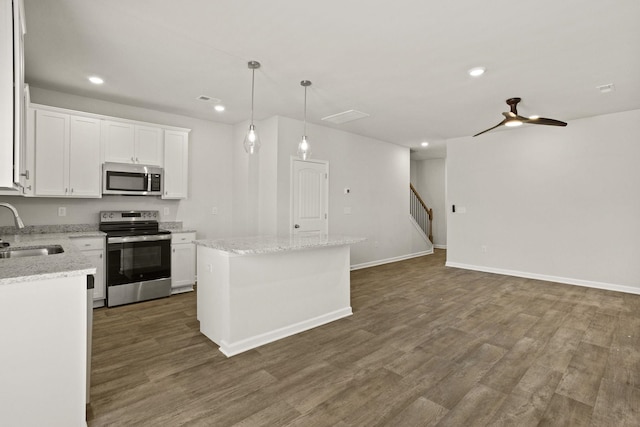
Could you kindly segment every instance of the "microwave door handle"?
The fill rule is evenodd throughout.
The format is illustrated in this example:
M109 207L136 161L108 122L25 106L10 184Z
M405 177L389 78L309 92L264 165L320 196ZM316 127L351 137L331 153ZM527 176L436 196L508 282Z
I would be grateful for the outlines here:
M147 179L147 186L146 191L151 191L151 179L152 175L151 173L147 173L146 175Z

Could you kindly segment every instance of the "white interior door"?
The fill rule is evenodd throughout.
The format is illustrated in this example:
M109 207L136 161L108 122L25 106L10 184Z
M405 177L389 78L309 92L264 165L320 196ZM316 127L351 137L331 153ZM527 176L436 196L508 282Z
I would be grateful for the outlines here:
M292 234L328 234L328 163L319 161L305 161L294 159L292 163L292 190L291 194L292 216Z

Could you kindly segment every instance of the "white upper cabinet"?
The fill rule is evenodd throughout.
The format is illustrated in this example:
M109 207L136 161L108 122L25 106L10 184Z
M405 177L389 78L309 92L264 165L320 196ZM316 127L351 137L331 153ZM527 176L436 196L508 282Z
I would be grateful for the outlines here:
M108 120L104 120L102 126L102 133L104 152L104 162L110 162L162 166L163 154L162 128Z
M100 178L101 171L100 164L100 120L43 110L37 110L35 120L35 196L70 197L101 197Z
M130 163L134 163L134 125L132 124L105 120L102 124L102 132L104 155L104 162Z
M188 180L188 132L184 131L165 130L164 141L164 188L163 199L182 199L187 198Z
M163 154L163 145L162 141L163 137L163 132L162 128L137 125L135 125L135 148L134 153L135 163L147 165L153 165L162 166Z

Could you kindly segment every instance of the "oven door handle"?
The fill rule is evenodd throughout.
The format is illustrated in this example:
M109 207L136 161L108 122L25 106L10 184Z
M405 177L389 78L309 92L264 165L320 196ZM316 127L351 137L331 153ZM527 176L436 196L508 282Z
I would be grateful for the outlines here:
M137 236L115 237L107 237L107 244L116 243L122 243L145 242L167 240L171 240L171 234L165 234L161 235L147 235Z

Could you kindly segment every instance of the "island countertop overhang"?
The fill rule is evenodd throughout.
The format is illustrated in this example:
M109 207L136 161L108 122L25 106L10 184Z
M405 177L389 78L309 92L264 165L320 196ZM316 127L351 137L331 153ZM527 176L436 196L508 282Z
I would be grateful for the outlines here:
M297 235L281 235L259 236L198 240L195 241L196 245L219 250L230 254L241 255L246 255L263 254L294 251L312 248L317 248L338 246L355 244L366 240L367 238L341 235L324 235L305 236Z

